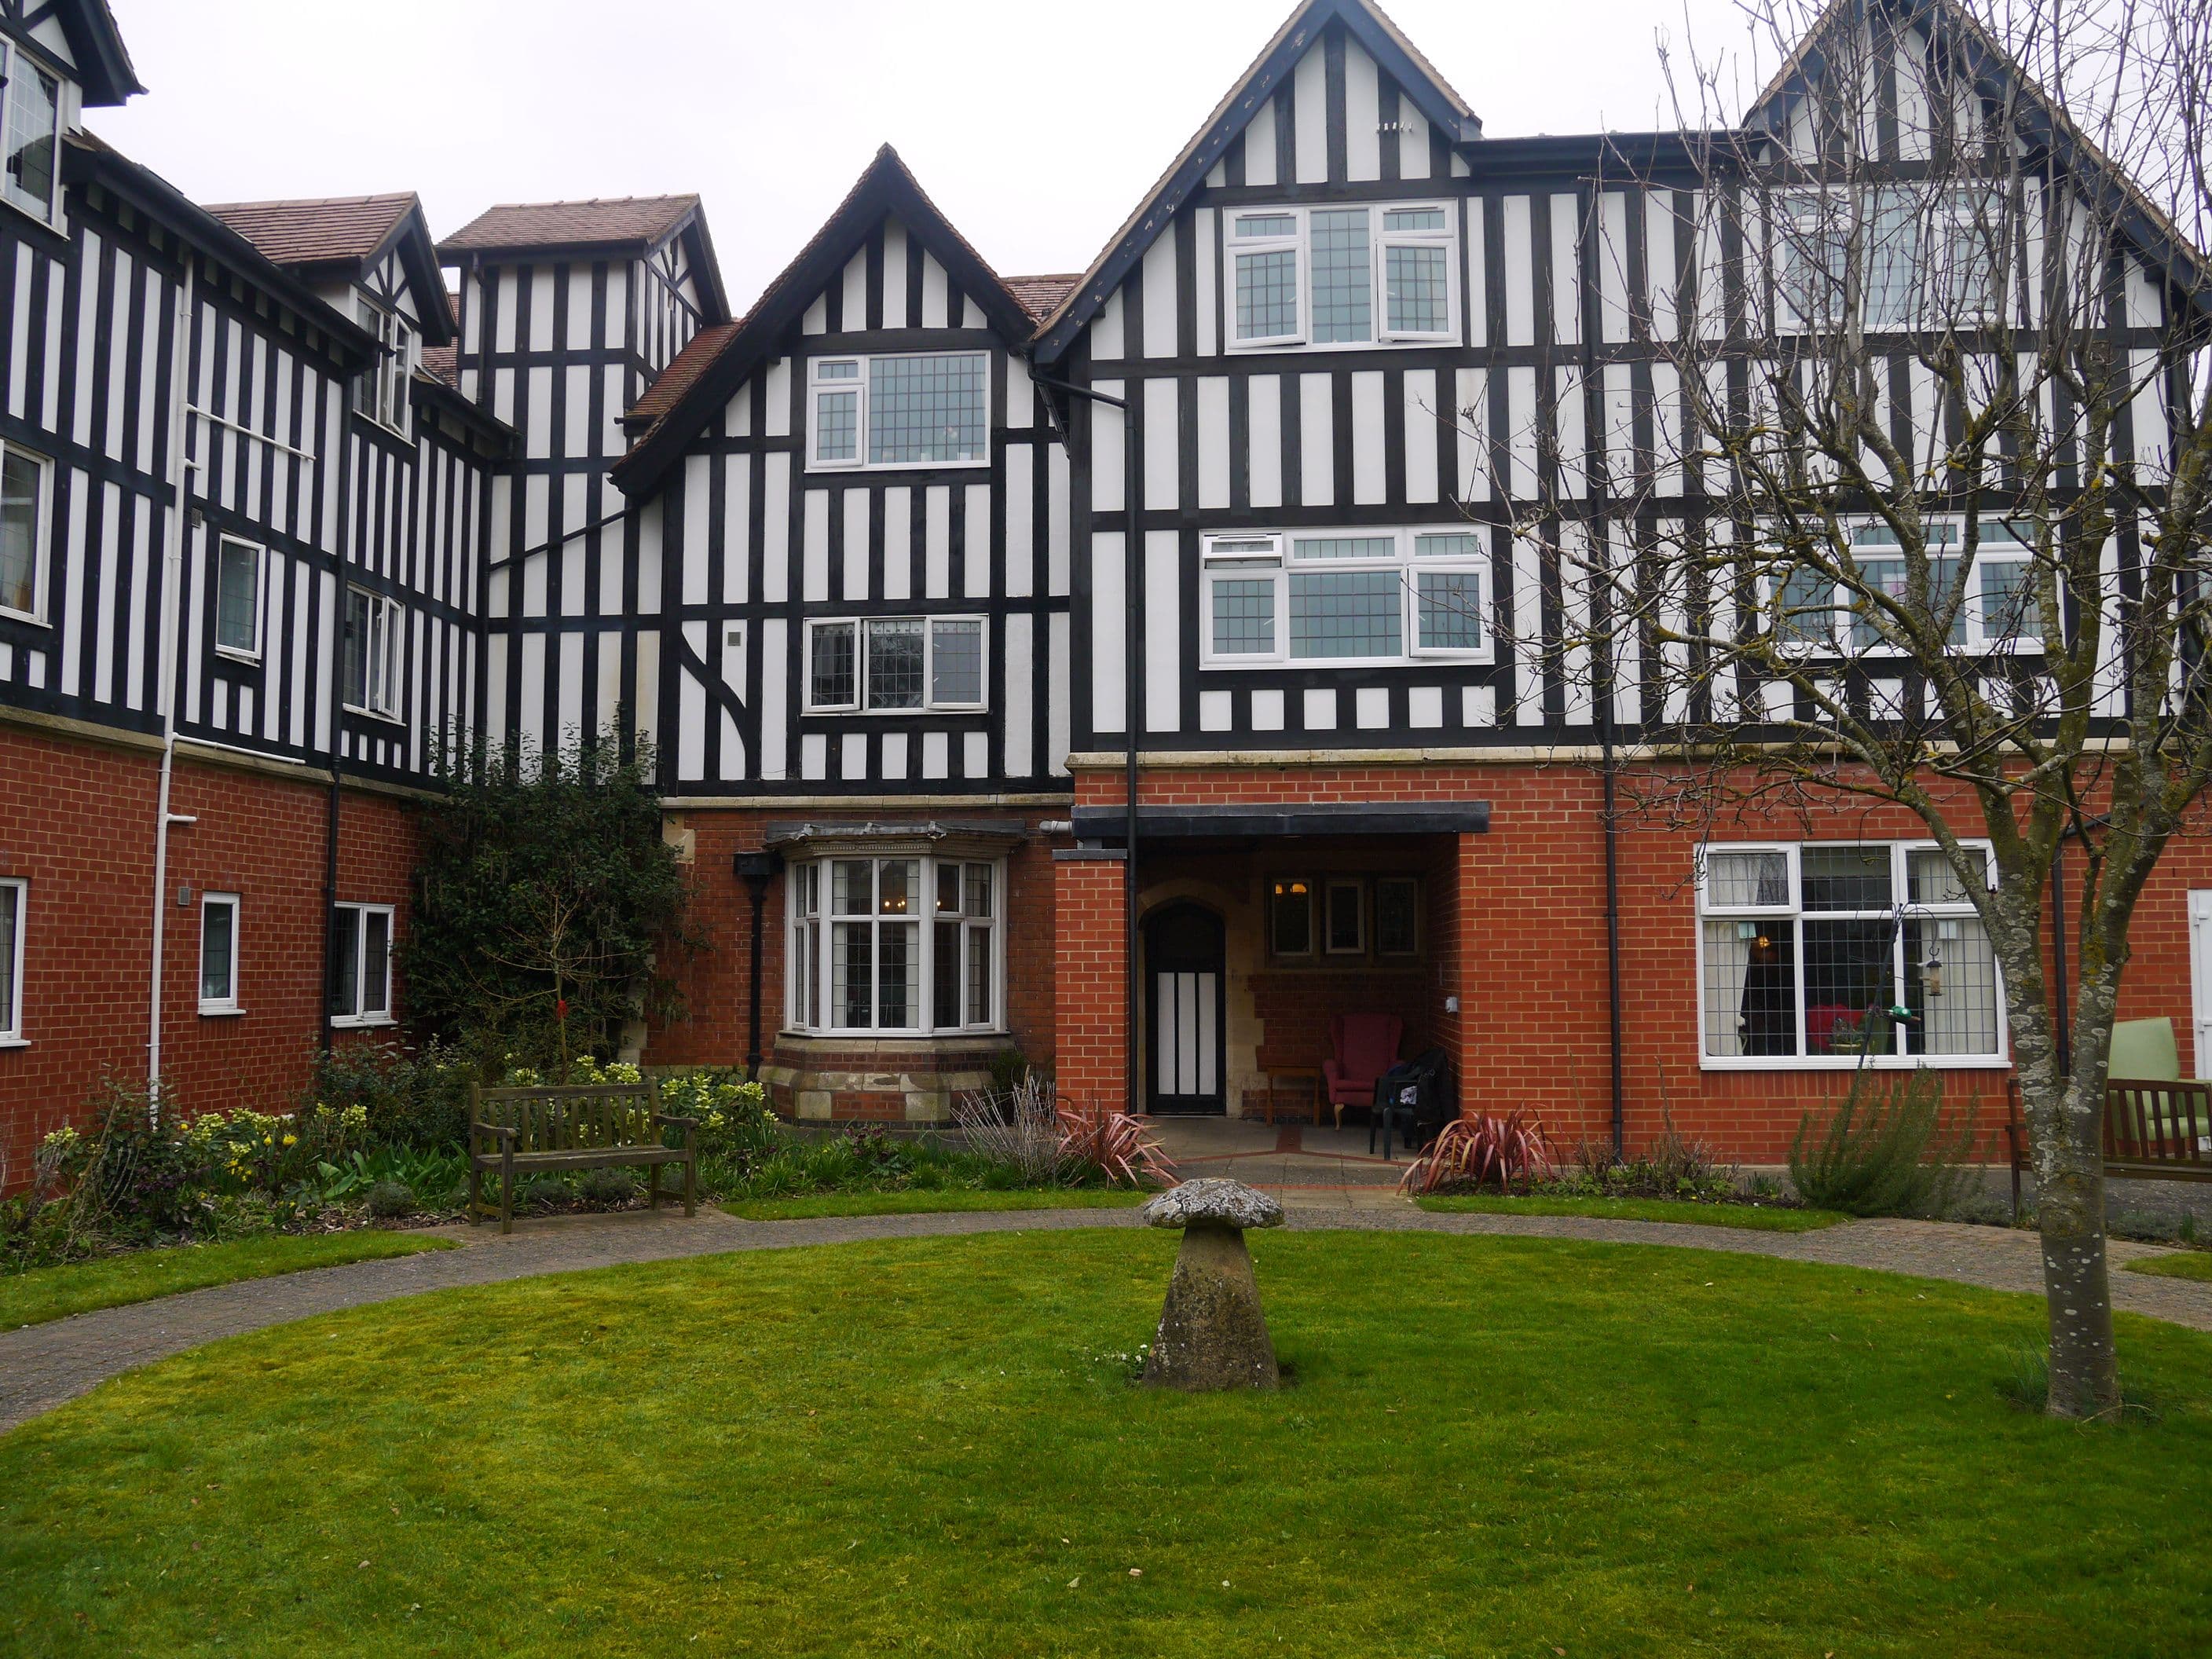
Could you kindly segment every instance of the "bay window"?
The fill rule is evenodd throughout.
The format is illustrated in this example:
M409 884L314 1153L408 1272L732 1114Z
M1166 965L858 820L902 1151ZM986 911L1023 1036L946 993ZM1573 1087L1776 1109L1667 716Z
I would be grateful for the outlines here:
M981 465L989 463L988 353L971 352L885 355L814 359L810 362L807 465L810 470Z
M1232 349L1452 341L1456 336L1455 218L1449 203L1413 203L1320 207L1267 207L1226 215Z
M787 875L789 903L787 1022L794 1030L845 1034L984 1031L1001 1029L1002 865L987 859L918 854L827 856L792 863Z
M900 617L822 620L808 623L807 708L810 712L852 710L875 713L980 710L985 707L985 623L981 617Z
M4 175L0 175L0 193L9 203L46 222L52 223L58 214L58 159L63 106L62 82L12 41L0 40L0 104L4 104Z
M1702 1057L1708 1066L1905 1064L1939 1057L1949 1065L2002 1065L2005 1041L2001 983L1991 945L1971 896L1941 850L1923 842L1712 844L1700 851L1697 873Z
M1486 556L1480 534L1462 529L1409 528L1217 536L1206 538L1201 596L1201 662L1211 668L1290 663L1387 663L1433 657L1480 658L1491 649L1482 611Z

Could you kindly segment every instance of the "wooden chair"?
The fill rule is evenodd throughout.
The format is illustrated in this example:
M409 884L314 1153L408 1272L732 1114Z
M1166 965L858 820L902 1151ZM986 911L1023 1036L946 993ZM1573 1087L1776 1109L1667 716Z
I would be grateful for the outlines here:
M516 1174L601 1167L643 1167L648 1170L649 1207L659 1209L662 1165L683 1164L684 1214L696 1216L697 1120L659 1112L657 1081L631 1085L571 1085L486 1089L471 1084L469 1133L469 1222L496 1213L502 1234L511 1234ZM495 1169L500 1176L500 1202L495 1207L481 1201L482 1176ZM672 1127L682 1130L682 1146L666 1146L663 1132Z

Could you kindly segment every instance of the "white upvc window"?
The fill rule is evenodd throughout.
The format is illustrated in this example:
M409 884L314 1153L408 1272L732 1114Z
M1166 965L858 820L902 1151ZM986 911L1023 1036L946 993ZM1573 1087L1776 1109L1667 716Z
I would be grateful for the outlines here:
M1310 663L1340 666L1390 664L1431 659L1481 661L1493 651L1483 604L1488 559L1481 532L1463 526L1226 533L1206 538L1201 587L1201 665L1214 668Z
M260 546L227 533L218 538L215 645L219 654L256 662L261 656L262 591L264 551Z
M206 892L201 897L198 1012L205 1017L239 1013L240 896L234 893Z
M809 360L806 467L811 471L855 469L894 470L988 465L990 456L989 354L981 351L853 355Z
M2001 191L1988 185L1884 185L1790 191L1781 197L1776 216L1777 327L1783 333L1835 331L1856 317L1870 332L1899 332L1927 328L1978 326L1990 321L2005 289L1997 278L2014 264L2013 240L2019 218Z
M24 1042L24 977L28 883L24 878L0 878L0 1046L16 1046Z
M347 708L389 719L398 718L398 653L403 626L401 611L396 600L359 588L345 589L342 641L342 698Z
M1712 843L1700 849L1697 860L1698 968L1702 1064L1712 1069L1844 1068L1863 1063L1886 1066L2001 1066L2008 1063L2004 1001L1996 959L1972 897L1940 849L1923 841L1836 843ZM1987 860L1987 845L1971 843Z
M0 174L0 198L46 223L54 224L59 213L59 143L64 111L64 83L14 42L0 38L0 76L4 76L4 87L0 87L0 135L4 135L4 173Z
M408 431L408 389L416 360L416 344L415 330L404 317L371 301L365 295L356 296L357 318L363 328L377 338L380 354L355 383L355 407L376 422L404 435Z
M806 708L811 713L845 711L878 713L975 712L985 708L987 697L987 623L982 616L904 617L811 620L807 633Z
M0 443L0 613L27 621L44 623L46 616L52 471L49 459L13 443Z
M1224 215L1230 347L1243 350L1302 347L1323 349L1378 343L1451 343L1458 336L1457 208L1449 200L1318 206L1260 206Z
M1978 521L1975 551L1964 599L1948 630L1948 643L1960 652L1978 654L2042 649L2043 619L2036 591L2037 531L2026 523L1985 519ZM1866 606L1855 614L1850 586L1828 581L1821 572L1800 566L1768 582L1775 639L1785 650L1881 655L1893 652ZM1906 594L1906 557L1895 532L1884 522L1846 524L1851 556L1863 586L1901 601ZM1928 556L1929 600L1932 611L1942 609L1959 584L1965 538L1963 520L1933 520L1923 522Z
M793 862L787 873L788 899L787 1021L794 1030L830 1034L924 1033L997 1030L1003 1028L1004 861L989 859L901 854L887 856L827 856Z
M391 968L395 908L388 904L340 904L333 907L331 942L333 972L330 1004L331 1024L337 1026L362 1027L392 1024Z

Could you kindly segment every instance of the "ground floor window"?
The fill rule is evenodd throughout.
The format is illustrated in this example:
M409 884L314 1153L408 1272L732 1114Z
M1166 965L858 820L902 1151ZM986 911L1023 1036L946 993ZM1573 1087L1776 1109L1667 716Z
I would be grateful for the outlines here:
M1267 906L1269 951L1276 957L1309 957L1317 953L1336 956L1408 957L1418 951L1419 881L1412 876L1285 876L1270 878Z
M825 857L791 865L787 1018L793 1030L846 1033L992 1030L1002 1026L1002 866L995 861L932 855Z
M333 1024L362 1025L388 1023L391 1018L391 957L394 912L390 905L342 904L333 908L331 946L332 979L330 1012Z
M210 892L202 895L201 915L199 1012L203 1014L227 1014L239 1012L238 964L240 899L238 895Z
M27 884L21 879L0 881L0 1043L22 1040L23 1014L22 970Z
M1698 884L1703 1054L1707 1062L1857 1062L1862 1057L1899 1064L1921 1056L1996 1063L2005 1054L2001 984L1987 933L1946 855L1926 843L1711 845L1700 853Z

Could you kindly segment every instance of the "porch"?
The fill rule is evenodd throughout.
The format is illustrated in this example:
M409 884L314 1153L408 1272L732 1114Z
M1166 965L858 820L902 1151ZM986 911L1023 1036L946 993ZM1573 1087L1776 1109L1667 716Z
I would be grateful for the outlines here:
M1393 1059L1409 1060L1442 1048L1454 1073L1458 1060L1461 936L1459 865L1464 842L1487 822L1480 804L1387 804L1255 809L1234 806L1146 809L1140 817L1137 869L1135 1109L1162 1120L1222 1118L1266 1130L1251 1146L1225 1140L1218 1157L1297 1157L1329 1165L1290 1169L1328 1187L1360 1182L1344 1158L1366 1158L1366 1091L1356 1092L1362 1110L1331 1109L1325 1072L1340 1056L1332 1025L1339 1016L1364 1020ZM1074 1023L1095 1036L1120 1036L1122 987L1092 982L1092 996L1061 1001L1063 1043ZM1119 933L1124 920L1116 903L1062 910L1060 961L1089 949L1119 957L1118 938L1092 940L1071 921ZM1076 831L1094 858L1117 862L1125 825L1119 808L1078 809ZM1079 1097L1121 1098L1120 1066L1097 1077ZM1293 1152L1280 1154L1269 1121L1301 1129Z

